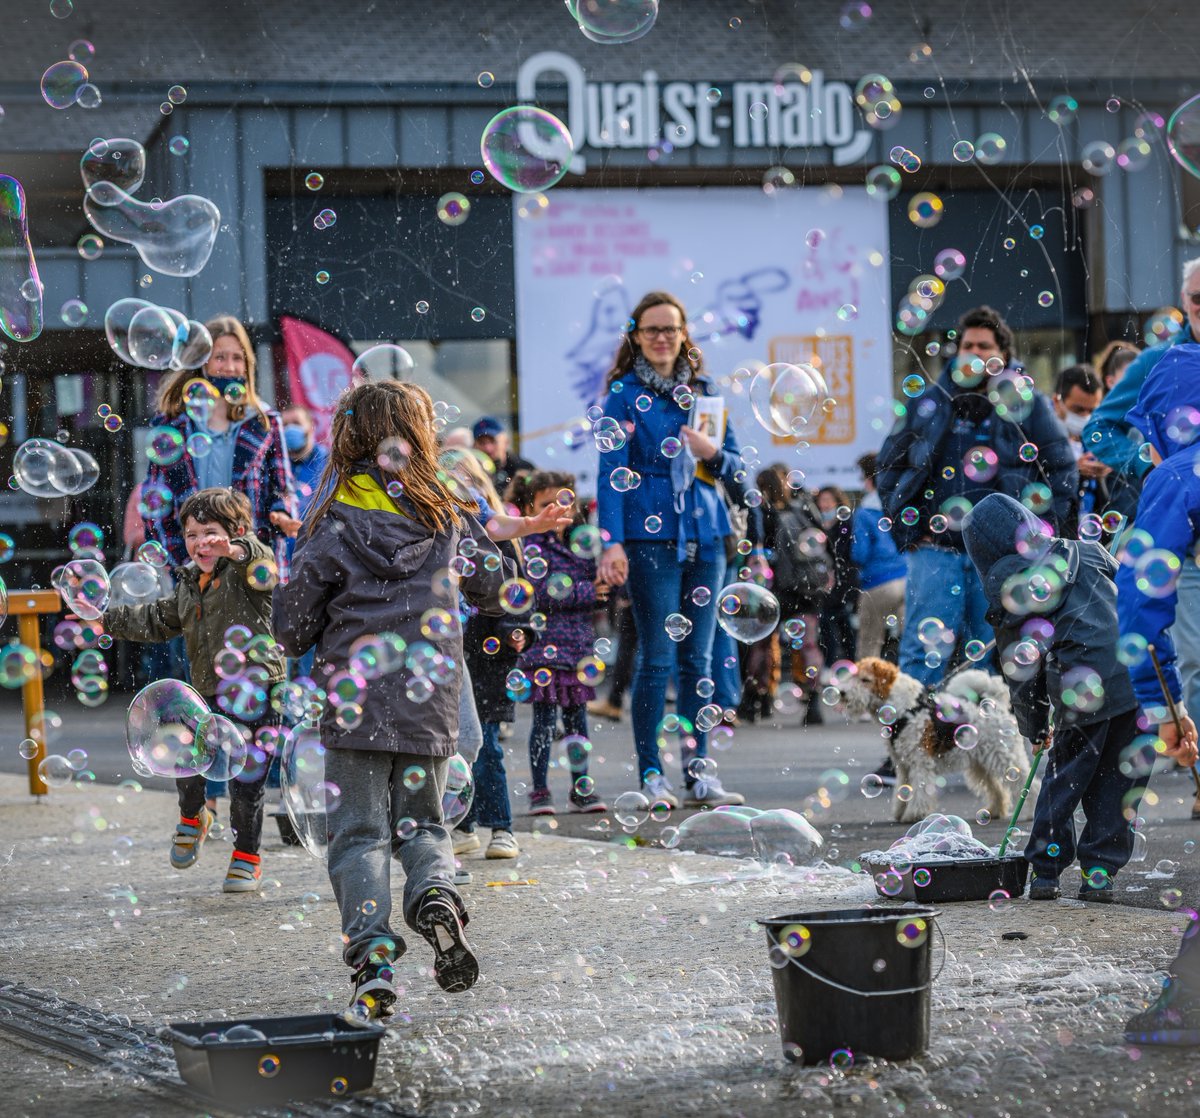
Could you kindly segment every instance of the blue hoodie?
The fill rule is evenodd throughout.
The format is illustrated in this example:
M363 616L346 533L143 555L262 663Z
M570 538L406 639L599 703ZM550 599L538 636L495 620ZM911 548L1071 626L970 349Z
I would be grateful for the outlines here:
M1003 494L991 494L979 502L963 521L963 543L980 576L989 607L987 619L993 627L1020 730L1030 741L1041 742L1047 737L1051 707L1058 727L1089 725L1131 711L1137 706L1128 671L1117 656L1117 564L1099 543L1060 539L1049 535L1048 526L1017 501ZM1041 654L1028 665L1013 653L1017 645L1029 641L1035 642Z
M1186 343L1174 346L1162 357L1146 381L1128 419L1131 427L1141 432L1164 460L1146 475L1136 513L1137 528L1151 536L1150 547L1169 553L1158 559L1182 565L1193 561L1193 548L1200 533L1200 439L1192 441L1187 423L1178 423L1179 409L1190 407L1200 409L1200 344ZM1167 579L1167 585L1152 588L1133 561L1122 565L1118 578L1120 624L1122 636L1135 635L1154 645L1173 699L1180 699L1182 692L1174 646L1168 631L1176 618L1177 594L1173 579ZM1163 705L1160 685L1148 654L1130 667L1138 700L1149 708Z

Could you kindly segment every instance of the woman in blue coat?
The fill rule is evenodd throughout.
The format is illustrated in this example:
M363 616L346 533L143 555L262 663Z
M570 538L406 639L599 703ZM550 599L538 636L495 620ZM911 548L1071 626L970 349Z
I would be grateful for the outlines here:
M724 583L726 568L725 537L731 533L730 520L714 479L729 482L743 468L735 435L727 422L719 440L688 425L692 397L718 394L710 380L702 375L700 354L688 335L684 306L670 294L652 291L636 307L608 378L604 414L616 422L603 434L598 483L599 524L605 540L598 575L610 585L628 584L640 646L632 689L632 714L640 780L651 800L677 806L679 802L663 772L658 742L674 649L679 661L677 713L691 725L696 747L680 748L688 803L711 806L743 803L743 797L726 791L703 758L707 753L706 718L697 726L697 713L712 702L712 651L716 622L716 598Z

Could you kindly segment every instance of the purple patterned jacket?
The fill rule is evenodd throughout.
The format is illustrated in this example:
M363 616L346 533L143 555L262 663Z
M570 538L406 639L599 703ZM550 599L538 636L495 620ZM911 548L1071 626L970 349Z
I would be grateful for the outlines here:
M297 501L289 460L284 444L280 414L266 408L259 416L250 416L240 429L235 440L231 488L247 495L252 509L254 533L274 552L280 580L287 581L289 566L286 538L270 522L270 513L281 510L294 518L297 514ZM189 562L177 513L185 500L200 488L191 455L185 452L179 460L168 465L150 464L143 494L154 484L165 486L171 495L160 518L143 516L147 538L157 540L165 546L175 567ZM154 417L151 425L175 427L186 438L190 432L188 418L183 414L171 420L160 414Z
M550 567L542 579L529 579L535 589L535 609L546 616L546 625L542 633L532 634L536 639L520 656L520 667L527 672L542 666L574 672L579 660L592 655L595 637L593 614L596 607L595 580L598 568L594 559L573 554L566 539L552 532L530 536L523 542L526 549L536 544ZM549 590L562 575L570 576L571 586L565 594L552 595ZM552 647L554 655L546 655Z

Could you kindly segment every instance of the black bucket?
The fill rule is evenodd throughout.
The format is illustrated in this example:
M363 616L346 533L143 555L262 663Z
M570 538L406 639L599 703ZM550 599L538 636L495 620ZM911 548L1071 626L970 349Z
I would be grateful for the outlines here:
M780 1029L785 1056L794 1062L813 1065L832 1062L840 1067L866 1055L893 1060L911 1059L926 1051L929 1039L931 988L931 944L938 910L918 907L901 909L862 908L791 914L757 921L766 929Z
M925 904L987 900L999 892L1015 899L1024 894L1029 865L1022 853L1003 858L971 859L907 864L901 868L882 863L864 863L862 868L873 877L878 895L887 899Z

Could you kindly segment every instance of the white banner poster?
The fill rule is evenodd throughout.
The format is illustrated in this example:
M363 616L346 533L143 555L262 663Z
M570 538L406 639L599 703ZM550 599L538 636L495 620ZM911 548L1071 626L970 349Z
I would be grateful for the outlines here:
M632 310L646 291L667 289L686 304L692 336L703 352L705 367L729 403L731 421L742 445L755 447L762 467L778 461L805 471L810 487L831 483L857 488L856 457L879 446L891 426L892 374L887 207L861 189L790 188L768 195L758 188L656 188L643 190L551 190L548 207L532 218L517 214L529 201L514 197L519 404L522 455L543 466L576 473L580 495L594 493L597 454L584 413L604 398L604 380ZM750 402L750 371L777 362L812 363L822 370L837 406L800 447L798 437L779 437L756 420Z

